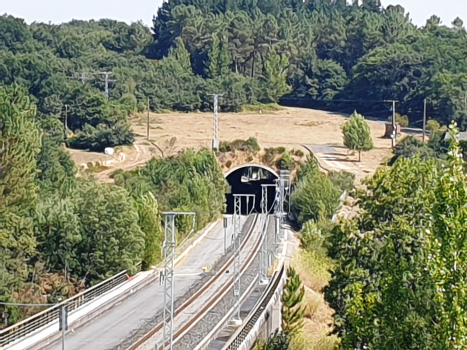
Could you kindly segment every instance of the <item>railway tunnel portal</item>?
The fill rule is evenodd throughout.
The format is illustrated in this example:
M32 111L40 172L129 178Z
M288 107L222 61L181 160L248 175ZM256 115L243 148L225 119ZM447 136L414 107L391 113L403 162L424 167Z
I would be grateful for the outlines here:
M279 178L279 174L272 168L262 164L247 163L249 164L243 164L233 168L226 173L225 177L229 187L226 196L226 214L233 214L234 210L234 194L250 194L254 195L254 198L241 198L242 214L244 215L252 212L261 212L262 185L266 184L271 185L275 184L275 180ZM271 212L274 201L275 195L275 189L272 185L267 187L268 195L267 209Z

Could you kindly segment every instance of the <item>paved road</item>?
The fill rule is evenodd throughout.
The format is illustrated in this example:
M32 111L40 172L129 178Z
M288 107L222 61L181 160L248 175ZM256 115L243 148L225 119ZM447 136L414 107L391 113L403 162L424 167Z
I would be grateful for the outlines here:
M101 350L114 347L121 343L125 338L144 325L146 319L154 317L163 307L163 287L156 281L133 294L100 316L73 331L69 331L66 337L66 350ZM203 266L209 266L219 259L223 253L223 229L220 223L192 252L181 264L184 266L177 266L175 272L176 297L182 296L198 280ZM48 350L61 350L61 339L44 348ZM229 219L228 237L233 233L233 228ZM242 218L242 225L246 219ZM230 245L230 239L226 240Z

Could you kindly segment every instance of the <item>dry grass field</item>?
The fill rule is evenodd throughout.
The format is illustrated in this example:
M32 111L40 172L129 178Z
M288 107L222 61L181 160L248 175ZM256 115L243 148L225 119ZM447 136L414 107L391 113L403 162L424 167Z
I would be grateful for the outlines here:
M348 117L338 114L317 110L297 108L284 108L272 113L220 113L219 118L219 134L220 140L231 141L237 139L245 139L255 136L262 147L274 147L283 146L289 149L303 148L303 145L326 145L323 152L315 152L323 167L330 170L345 170L355 173L358 180L369 175L391 154L389 139L382 138L384 131L384 123L369 121L375 146L372 151L363 154L362 162L358 162L358 155L349 154L343 146L341 127ZM108 156L96 153L70 150L73 158L78 165L94 162L106 165L95 170L104 182L112 171L119 168L128 170L142 165L154 156L160 156L160 150L151 143L157 143L164 152L168 141L175 136L177 140L171 151L187 148L199 148L210 147L213 130L213 113L176 113L160 114L150 113L150 142L146 140L147 116L141 115L133 117L131 121L133 129L137 136L134 147L125 147L118 152L120 156Z

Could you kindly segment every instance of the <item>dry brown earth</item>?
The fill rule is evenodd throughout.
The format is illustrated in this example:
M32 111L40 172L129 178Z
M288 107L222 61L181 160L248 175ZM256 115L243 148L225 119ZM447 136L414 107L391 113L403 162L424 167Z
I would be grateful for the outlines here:
M348 155L343 145L341 127L348 118L342 115L324 111L296 108L285 108L272 114L248 113L220 113L219 118L219 135L221 140L231 141L237 139L246 139L251 136L256 137L262 147L271 147L284 146L289 149L300 148L304 145L331 145L333 152L332 159L319 153L316 154L323 166L330 170L346 170L355 173L358 179L370 175L390 154L390 140L382 138L384 131L384 124L377 122L369 121L375 146L374 150L364 153L362 163L357 161L357 155ZM173 137L178 138L174 149L210 147L213 127L213 118L212 113L180 113L158 114L150 113L150 140L157 143L164 149L166 141ZM112 171L120 168L128 170L142 165L154 156L160 155L159 150L146 140L146 116L142 115L132 119L133 129L138 137L135 146L122 151L125 157L112 157L90 152L71 151L73 159L80 165L93 161L102 162L115 159L113 163L104 168L99 177L103 180L107 180L107 175Z

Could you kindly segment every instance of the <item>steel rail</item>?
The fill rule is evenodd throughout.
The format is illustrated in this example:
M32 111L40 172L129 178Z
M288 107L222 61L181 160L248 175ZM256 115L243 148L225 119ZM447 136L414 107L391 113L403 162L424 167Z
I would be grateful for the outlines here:
M236 332L228 343L221 350L237 350L241 345L255 325L258 320L265 310L273 296L285 272L285 265L282 265L282 268L277 272L273 278L273 283L270 284L267 290L263 295L263 297L260 302L256 306L253 313L251 312L247 320L242 327Z
M200 295L210 288L210 286L220 278L234 261L234 256L231 256L221 268L218 273L205 283L200 289L175 311L175 318L188 307L196 301ZM232 280L229 280L226 284L206 306L186 324L174 334L174 344L182 334L199 320L200 316L204 314L218 299L219 295L223 295L233 284ZM162 329L163 324L161 323L149 331L142 337L131 345L128 349L136 350L158 332ZM242 249L246 245L252 235L253 231L257 224L258 219L258 215L255 213L253 222L251 225L245 238L242 242ZM260 239L259 241L255 246L252 253L241 267L248 266L252 259L253 259L261 241Z

